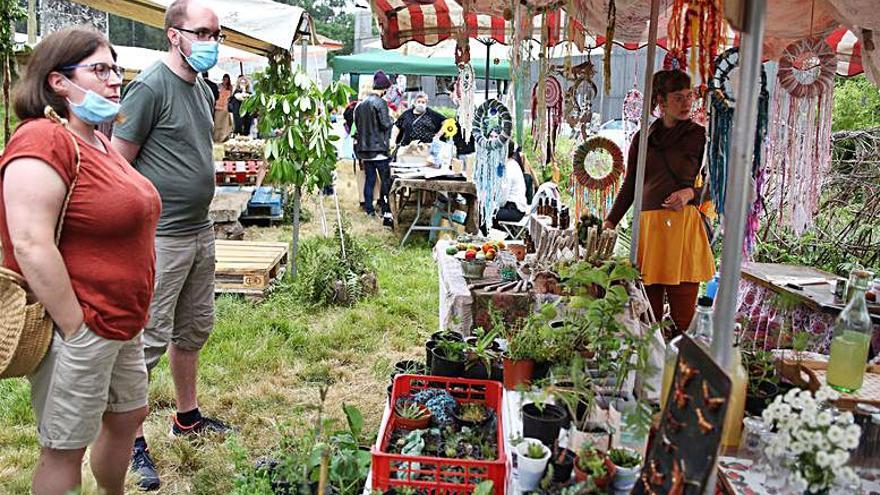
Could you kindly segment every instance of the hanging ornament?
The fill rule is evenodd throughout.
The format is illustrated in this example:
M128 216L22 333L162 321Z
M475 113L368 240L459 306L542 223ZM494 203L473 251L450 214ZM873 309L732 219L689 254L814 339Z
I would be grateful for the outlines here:
M704 127L708 127L708 113L707 109L708 103L708 87L705 85L699 85L694 91L696 96L694 99L689 117L692 121Z
M452 97L454 104L458 106L457 115L462 131L462 136L465 142L470 141L472 133L472 124L474 120L474 109L475 77L474 70L471 64L468 63L459 65L459 75L456 81Z
M568 68L564 67L561 71L557 68L556 72L562 75L564 79L572 82L565 93L564 102L564 116L566 122L575 132L579 132L584 140L588 136L592 119L592 101L598 94L598 88L593 80L595 69L588 56L586 61L573 67Z
M832 48L821 38L815 37L793 42L784 51L779 61L777 83L774 93L774 122L771 128L770 144L768 151L768 170L780 179L777 189L781 220L799 236L810 227L818 207L822 183L830 165L831 121L836 56Z
M625 151L627 153L633 136L640 126L644 101L643 94L637 88L635 84L634 87L626 93L623 104L622 114L624 118L625 144Z
M605 217L607 212L613 204L614 195L618 189L625 170L622 150L612 140L599 136L595 136L582 143L577 149L573 158L573 171L571 181L575 199L575 212L576 218L580 218L583 213L588 212L601 218Z
M739 49L735 47L724 51L715 61L715 70L707 88L710 111L709 128L709 142L706 150L708 173L708 186L717 214L723 214L725 209L727 176L735 106L734 88L737 84L739 66ZM767 75L762 65L755 141L751 171L751 195L746 236L744 243L744 254L748 255L753 252L756 238L759 218L763 210L763 181L762 152L767 131L768 121L769 94L767 88Z
M615 0L609 0L607 11L607 20L606 37L604 47L603 69L604 69L603 75L605 94L609 96L611 89L611 57L614 37L616 24L616 9Z
M508 148L512 130L512 119L508 110L499 100L491 99L480 105L475 111L473 125L473 132L477 156L473 178L477 190L477 194L480 207L480 218L482 223L487 229L491 227L493 219L500 206L500 194Z
M699 76L702 83L708 81L712 71L712 65L723 43L724 27L723 15L719 6L717 0L674 0L671 13L669 19L667 35L669 44L669 51L676 57L682 57L690 45L691 51L689 71L693 77ZM685 70L684 65L680 69Z
M687 60L684 51L675 51L671 50L666 53L663 62L663 70L676 70L687 71Z
M562 87L558 79L553 76L549 76L545 79L544 90L544 105L539 105L538 99L539 85L537 84L533 87L532 96L532 105L531 110L533 115L537 116L542 110L540 107L544 106L542 115L547 115L543 125L546 130L546 147L543 141L536 141L536 146L541 146L547 150L547 162L552 161L555 154L556 144L558 133L562 118L563 104ZM533 120L532 133L536 138L542 135L538 127L538 119Z

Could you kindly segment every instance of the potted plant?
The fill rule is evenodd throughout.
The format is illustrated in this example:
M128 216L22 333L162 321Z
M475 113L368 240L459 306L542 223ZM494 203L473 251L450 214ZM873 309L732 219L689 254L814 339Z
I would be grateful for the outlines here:
M630 449L618 448L609 450L608 457L615 467L613 483L613 489L627 492L633 488L638 478L641 469L642 455Z
M402 360L395 363L394 368L394 374L424 374L425 370L425 366L422 362L414 360Z
M491 378L492 370L496 363L499 357L500 348L495 340L498 332L495 328L489 331L483 331L480 327L474 331L476 335L465 340L468 345L466 352L466 360L464 377L466 378L486 380Z
M545 334L541 330L545 322L551 314L555 314L555 310L551 304L545 304L538 313L533 313L527 317L520 328L510 327L506 333L507 349L503 357L504 377L504 385L506 389L513 390L529 385L533 377L536 360L546 361L547 354L544 339ZM494 321L502 319L495 313L490 311L490 316Z
M453 415L460 425L472 427L480 426L487 422L492 417L488 408L483 404L476 402L460 403L453 413Z
M578 452L574 465L575 471L575 479L579 482L590 480L601 490L606 490L610 484L615 471L615 467L603 452L592 447L593 446L585 443Z
M748 372L749 377L746 400L746 409L750 415L760 416L772 399L779 394L779 380L776 370L774 355L769 351L759 349L751 352L743 353L743 364Z
M553 469L553 482L560 483L567 483L571 478L576 456L575 452L566 448L561 448L556 450L551 460L551 462Z
M546 446L553 446L558 439L559 433L568 420L568 415L564 408L549 402L550 397L542 391L531 395L533 402L522 405L523 431L523 436L540 439Z
M463 342L457 341L439 341L431 352L432 356L431 363L431 375L451 377L461 377L465 369L467 345Z
M445 341L457 341L461 342L465 340L461 333L449 330L442 330L432 334L430 340L427 341L425 345L426 353L426 365L425 367L427 371L431 370L433 356L432 351L437 345L438 342Z
M517 455L518 477L520 490L524 492L536 490L545 470L551 453L549 449L541 441L531 438L525 438L517 447Z
M394 410L397 426L405 430L419 430L427 428L430 423L432 415L431 411L424 405L411 401L401 401L395 406Z

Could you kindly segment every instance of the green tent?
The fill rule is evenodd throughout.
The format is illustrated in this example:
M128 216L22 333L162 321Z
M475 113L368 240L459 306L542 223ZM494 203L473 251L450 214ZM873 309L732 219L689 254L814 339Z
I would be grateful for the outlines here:
M410 55L404 55L396 51L384 50L376 50L355 55L341 56L334 57L329 63L333 69L335 79L346 73L354 75L361 74L371 74L378 70L382 70L389 74L395 74L430 76L458 76L458 69L453 58L433 57L429 58ZM490 78L494 80L510 80L510 67L508 61L502 61L498 64L490 65ZM485 59L472 59L476 77L481 79L485 77Z

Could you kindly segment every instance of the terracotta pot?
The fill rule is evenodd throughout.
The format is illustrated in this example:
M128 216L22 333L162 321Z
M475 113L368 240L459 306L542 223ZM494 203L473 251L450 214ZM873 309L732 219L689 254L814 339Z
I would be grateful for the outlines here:
M533 360L512 360L504 357L503 364L504 368L503 377L504 388L508 390L515 390L521 385L529 386L531 380L534 366Z
M516 243L508 243L507 246L507 250L516 256L517 261L523 261L525 257L526 253L526 247L524 244Z
M612 462L605 456L604 452L599 451L599 455L603 456L606 469L606 475L600 478L594 478L582 470L578 466L578 460L576 457L574 466L575 474L575 478L577 482L582 482L591 479L599 490L607 490L613 479L616 469Z
M421 410L429 412L426 416L420 419L409 419L398 416L395 410L395 422L398 427L405 430L418 430L427 428L431 420L430 410L426 406L419 404Z

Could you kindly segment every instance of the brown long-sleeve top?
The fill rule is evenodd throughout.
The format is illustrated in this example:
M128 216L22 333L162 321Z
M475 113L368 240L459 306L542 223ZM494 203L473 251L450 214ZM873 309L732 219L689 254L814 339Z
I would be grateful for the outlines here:
M690 187L695 189L694 198L690 204L698 204L702 188L694 188L697 176L700 172L706 138L706 133L703 127L689 120L677 122L675 126L667 129L659 118L650 128L649 132L643 196L643 211L663 209L662 204L669 195L678 190ZM639 132L635 134L629 151L626 177L610 212L606 219L616 226L634 202L636 170L638 153Z

